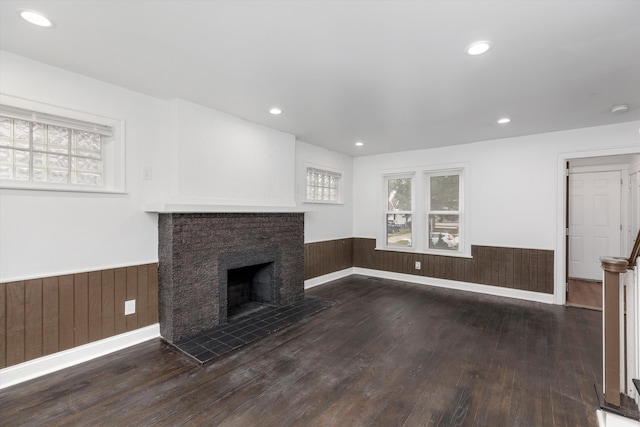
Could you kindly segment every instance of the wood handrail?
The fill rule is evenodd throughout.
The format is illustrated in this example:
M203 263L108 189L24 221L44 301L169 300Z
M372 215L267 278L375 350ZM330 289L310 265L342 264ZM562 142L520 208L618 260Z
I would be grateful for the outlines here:
M635 267L636 263L637 260L640 255L640 230L638 230L638 234L635 240L635 242L630 256L628 260L628 269L631 269Z
M620 383L620 376L625 367L620 364L621 349L620 334L620 316L623 309L620 305L621 292L620 275L625 273L634 267L640 253L640 231L639 231L629 258L617 257L600 257L601 267L604 271L603 292L603 385L605 404L619 407L621 390Z
M616 407L620 407L620 376L622 367L620 363L620 314L621 310L620 303L620 274L627 272L627 259L620 257L600 257L601 266L604 271L603 292L603 387L605 403Z

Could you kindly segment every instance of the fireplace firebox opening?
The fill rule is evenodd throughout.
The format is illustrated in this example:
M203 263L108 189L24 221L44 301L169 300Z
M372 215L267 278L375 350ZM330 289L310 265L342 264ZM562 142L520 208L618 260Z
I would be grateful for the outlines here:
M275 304L275 300L273 280L273 262L260 264L231 269L227 270L227 322L255 312L266 306Z

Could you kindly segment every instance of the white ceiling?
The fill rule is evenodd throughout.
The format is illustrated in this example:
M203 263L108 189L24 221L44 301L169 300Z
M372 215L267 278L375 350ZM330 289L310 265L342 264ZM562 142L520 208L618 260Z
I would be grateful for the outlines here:
M355 156L434 147L561 130L640 120L640 1L560 1L480 1L286 1L138 0L118 1L0 0L0 49L163 99L181 98L296 135L299 140ZM54 29L37 28L19 19L18 8L39 10L56 22ZM494 46L485 56L467 56L464 47L477 40L490 40ZM629 103L630 111L619 116L609 113L611 106ZM505 114L513 119L509 125L497 125L495 120ZM282 116L272 116L267 111L275 104L283 109ZM353 146L358 139L365 143L364 147Z

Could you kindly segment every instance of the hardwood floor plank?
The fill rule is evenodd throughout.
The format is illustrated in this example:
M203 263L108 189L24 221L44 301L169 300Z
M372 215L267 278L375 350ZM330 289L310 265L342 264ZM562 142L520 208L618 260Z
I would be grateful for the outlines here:
M48 376L0 391L0 417L7 426L68 425L125 425L150 426L201 425L230 426L462 426L596 426L597 401L592 385L601 383L601 320L598 312L508 299L361 276L352 276L307 290L307 295L330 299L338 304L201 367L159 340L153 340Z

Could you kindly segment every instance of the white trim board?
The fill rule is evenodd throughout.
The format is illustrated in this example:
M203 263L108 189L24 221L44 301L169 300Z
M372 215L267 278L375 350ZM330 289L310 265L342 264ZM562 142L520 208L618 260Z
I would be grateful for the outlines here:
M307 289L327 283L331 281L350 276L354 274L354 268L348 268L346 269L320 276L310 279L304 280L304 288Z
M361 268L356 267L353 274L356 274L420 284L431 286L465 291L503 297L550 304L554 304L554 298L552 294L546 294L542 293L488 285L434 278L414 275Z
M517 299L550 304L554 304L554 296L550 294L486 285L427 277L401 273L388 272L386 271L353 267L328 274L311 279L305 280L305 289L307 289L327 283L334 280L354 274L388 279L445 288Z
M601 410L596 411L599 427L640 427L640 422L627 418L608 412Z
M69 367L97 358L151 339L160 337L159 323L80 346L15 365L0 370L0 389L8 387Z
M92 267L85 269L76 269L64 270L53 273L46 273L30 276L32 275L22 276L17 276L6 278L0 278L0 282L3 283L31 280L62 276L105 271L115 269L131 267L137 267L152 264L156 264L160 261L157 259L151 261L129 264L118 264L100 267Z

